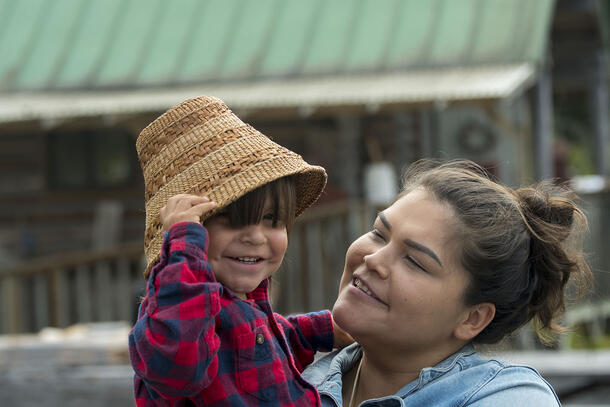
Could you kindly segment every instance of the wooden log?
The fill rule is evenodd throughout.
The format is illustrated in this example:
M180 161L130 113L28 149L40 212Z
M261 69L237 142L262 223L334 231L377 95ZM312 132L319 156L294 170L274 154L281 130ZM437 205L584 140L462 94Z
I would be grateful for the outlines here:
M110 273L110 267L108 262L100 262L95 265L95 282L93 292L95 300L95 315L97 315L96 321L112 321L114 296L112 292Z
M289 244L280 278L281 284L281 298L278 309L285 313L292 313L304 311L303 305L304 291L299 277L304 269L301 256L301 236L302 228L295 226L290 235Z
M34 330L38 331L45 327L49 326L50 322L50 317L49 313L50 309L49 304L49 293L48 274L44 273L40 273L33 277L33 291L34 313Z
M85 264L79 264L76 269L75 281L76 295L76 313L78 322L92 322L92 299L91 292L92 288L91 284L92 276L92 268Z
M305 227L306 250L304 255L307 259L308 266L306 271L307 279L307 286L308 307L310 310L317 309L322 309L324 306L324 291L322 285L324 280L322 254L322 245L321 226L320 222L311 222Z
M348 240L350 243L352 242L362 235L363 232L373 223L373 219L366 219L368 214L367 208L360 205L354 203L350 205L348 212L348 226L347 224L348 232Z
M131 287L130 265L128 260L126 258L122 258L117 261L116 268L115 291L117 295L116 302L116 312L115 319L129 322L132 318L131 311L132 310L133 294Z
M2 332L7 333L15 333L20 332L21 326L20 322L21 320L21 316L19 304L19 297L21 293L19 289L19 278L16 276L7 276L0 280L2 297L1 298L3 321Z
M30 275L39 273L45 270L52 269L59 267L75 267L81 264L88 264L105 261L116 258L125 257L135 259L139 259L142 254L143 248L141 240L122 244L114 248L102 250L87 250L77 251L38 258L17 266L11 269L0 269L0 275L11 274L16 274L21 275L26 274Z
M53 294L54 324L52 325L62 328L68 326L71 321L69 304L70 306L68 275L68 269L61 267L53 270L52 274Z
M344 264L344 255L350 242L345 225L345 217L332 217L328 222L323 225L322 236L323 261L324 267L322 279L324 296L325 300L324 308L331 308L339 292L339 286Z

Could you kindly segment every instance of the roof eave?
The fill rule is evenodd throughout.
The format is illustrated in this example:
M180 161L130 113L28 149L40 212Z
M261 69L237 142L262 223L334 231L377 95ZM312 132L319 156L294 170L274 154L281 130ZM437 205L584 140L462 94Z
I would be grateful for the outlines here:
M307 116L315 111L337 108L362 108L373 112L384 106L395 106L505 99L519 94L534 82L536 75L536 66L527 62L513 65L460 67L399 72L318 77L291 79L257 80L240 83L225 83L196 86L129 90L104 90L34 93L0 94L0 123L36 120L59 120L83 117L138 114L162 111L188 98L204 94L214 95L224 100L232 109L240 111L295 111L301 116Z

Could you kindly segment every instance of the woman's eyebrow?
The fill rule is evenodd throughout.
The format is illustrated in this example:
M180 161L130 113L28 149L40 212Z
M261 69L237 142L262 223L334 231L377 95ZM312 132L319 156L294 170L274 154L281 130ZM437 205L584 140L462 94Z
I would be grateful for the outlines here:
M402 241L408 246L413 248L426 254L436 261L441 267L443 267L441 262L437 255L429 248L426 246L407 238ZM384 213L379 211L378 216L379 218L388 231L391 231L391 226Z
M410 239L407 238L402 241L406 244L411 247L428 255L432 258L442 267L443 267L441 262L437 255L429 248L425 246Z
M385 227L388 231L391 231L391 226L383 212L379 212L378 215L379 218Z

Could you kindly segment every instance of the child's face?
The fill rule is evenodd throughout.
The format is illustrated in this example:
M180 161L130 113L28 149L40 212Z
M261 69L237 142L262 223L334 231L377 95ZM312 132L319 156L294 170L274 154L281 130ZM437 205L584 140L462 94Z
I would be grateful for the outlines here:
M265 279L272 275L279 267L286 251L288 242L286 226L283 222L279 221L273 227L273 214L271 200L267 199L261 223L234 228L230 226L229 219L222 214L212 217L204 223L209 233L209 239L208 260L218 281L244 299L246 298L245 294L252 291Z

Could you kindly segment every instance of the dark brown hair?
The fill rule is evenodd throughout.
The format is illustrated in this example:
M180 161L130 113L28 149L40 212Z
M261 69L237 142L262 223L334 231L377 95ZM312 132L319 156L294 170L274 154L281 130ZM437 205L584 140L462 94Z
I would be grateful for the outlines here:
M587 222L584 214L575 203L573 194L568 189L545 182L526 188L512 189L490 180L483 168L468 160L459 160L443 163L423 159L411 165L404 175L402 196L417 187L422 187L440 201L449 204L456 214L456 235L453 236L459 261L471 277L464 295L465 304L472 305L487 302L494 303L496 310L495 317L472 342L490 344L495 343L533 319L539 338L545 343L551 342L552 334L562 331L557 319L565 310L565 289L569 280L574 279L582 290L590 280L591 272L583 257L581 243Z
M227 217L231 226L235 228L258 223L261 221L264 215L265 204L268 197L271 199L274 222L274 226L279 221L285 223L288 232L295 221L296 203L297 199L295 181L292 176L287 176L266 184L248 193L229 205L222 209L219 214Z

